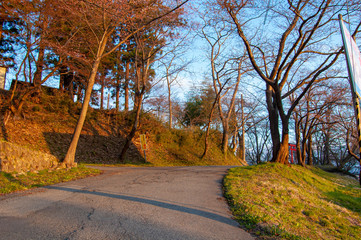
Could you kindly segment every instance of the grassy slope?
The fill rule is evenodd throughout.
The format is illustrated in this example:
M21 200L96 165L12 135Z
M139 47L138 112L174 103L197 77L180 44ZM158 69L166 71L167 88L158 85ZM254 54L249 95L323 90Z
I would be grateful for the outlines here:
M7 141L32 149L49 153L54 155L60 159L64 157L80 111L81 105L72 103L66 95L50 96L42 93L41 99L31 99L25 104L23 117L9 120L8 124L0 128L0 138ZM206 159L199 159L203 149L203 136L198 130L174 130L170 131L159 122L148 115L143 115L142 124L128 152L126 165L166 166L203 165L241 165L238 159L230 154L226 159L216 145L215 138L211 143L211 148ZM83 163L112 164L118 163L118 158L125 136L130 127L129 123L131 117L106 111L98 111L90 108L79 142L76 156L76 160ZM99 174L100 172L94 169L89 169L81 167L68 170L62 169L49 172L45 170L38 173L30 173L23 175L16 175L0 172L0 195L11 192L43 186ZM145 164L144 154L140 149L139 133L146 133L148 142L147 159ZM0 95L0 106L7 101Z
M237 220L244 226L258 235L271 234L287 239L360 239L361 233L361 191L356 180L325 172L317 168L303 168L299 166L288 166L276 164L264 164L260 165L231 169L224 182L226 196L229 200L233 212Z
M65 156L80 110L81 105L72 103L67 96L56 93L56 96L50 96L46 94L42 94L40 99L31 99L24 107L24 117L9 121L5 128L0 130L0 138L24 146L52 154L61 159ZM241 165L238 159L230 154L225 158L217 146L215 139L211 144L211 149L206 159L200 159L203 149L203 136L198 130L174 130L170 131L164 126L149 115L143 115L142 124L134 139L127 156L126 163L138 165L143 164L150 166L174 166L197 165ZM76 157L76 161L84 163L92 163L113 164L118 163L118 158L126 135L130 129L131 115L117 114L113 112L90 109L79 142ZM139 136L146 133L148 142L147 161L145 164L144 154L140 147Z

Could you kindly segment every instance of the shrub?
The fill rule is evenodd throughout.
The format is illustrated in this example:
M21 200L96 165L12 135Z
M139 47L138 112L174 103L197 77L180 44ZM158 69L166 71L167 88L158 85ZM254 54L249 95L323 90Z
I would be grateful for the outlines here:
M37 106L33 106L32 111L34 112L36 112L40 111L40 107L36 105Z

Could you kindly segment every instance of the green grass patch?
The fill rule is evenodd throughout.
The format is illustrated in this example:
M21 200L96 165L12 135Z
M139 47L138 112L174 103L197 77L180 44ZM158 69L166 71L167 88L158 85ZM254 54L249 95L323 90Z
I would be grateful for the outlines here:
M174 129L170 130L166 128L158 129L159 132L150 132L150 150L148 156L149 161L155 166L195 166L200 165L204 166L213 165L242 165L241 161L230 151L227 155L223 154L220 148L221 142L221 137L220 133L216 131L212 131L209 138L209 149L206 157L202 159L201 157L204 150L204 132L197 128L189 129Z
M289 166L277 164L263 164L255 166L243 167L231 169L224 180L225 195L229 202L234 215L241 225L257 235L265 238L270 237L280 239L360 239L361 233L361 191L356 180L335 174L325 172L317 168L311 167L305 168L293 165Z
M83 165L77 166L79 167L68 169L60 169L52 171L44 170L34 173L29 172L29 173L17 176L9 173L0 172L0 194L5 194L17 191L25 190L33 188L38 187L54 184L61 182L65 182L90 176L94 176L99 174L102 172L96 169L87 168Z

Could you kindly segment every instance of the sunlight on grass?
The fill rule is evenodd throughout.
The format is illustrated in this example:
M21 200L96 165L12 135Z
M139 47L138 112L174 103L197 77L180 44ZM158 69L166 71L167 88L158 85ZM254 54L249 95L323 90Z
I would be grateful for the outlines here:
M0 194L4 194L22 190L54 184L61 182L65 182L90 176L94 176L102 173L96 169L85 168L87 167L81 165L77 168L65 169L60 169L53 171L43 170L36 173L30 172L26 174L16 176L8 173L0 172Z
M276 164L263 164L255 166L231 169L224 182L225 194L231 205L232 210L236 218L242 225L258 235L271 235L286 239L360 239L361 233L361 191L355 180L328 173L316 168L305 168L298 166L288 166Z
M153 133L150 143L151 143L150 150L147 154L149 161L155 166L198 166L221 165L226 165L239 166L243 165L240 160L231 153L224 155L219 147L221 137L218 132L214 131L209 138L210 149L204 158L201 158L204 148L204 133L199 129L190 129L186 130L173 129L171 130L162 128Z

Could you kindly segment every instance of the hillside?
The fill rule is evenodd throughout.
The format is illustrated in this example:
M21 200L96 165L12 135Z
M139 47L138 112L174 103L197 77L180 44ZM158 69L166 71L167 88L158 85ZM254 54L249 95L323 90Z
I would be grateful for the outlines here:
M32 98L25 104L22 117L13 118L9 120L6 126L2 125L0 139L33 149L52 154L61 159L65 156L80 111L81 105L73 102L65 95L55 92L51 95L42 93L40 97ZM230 154L225 158L217 146L216 136L212 139L211 148L207 157L201 161L200 157L203 149L203 132L196 129L188 129L184 130L176 129L170 131L150 114L142 114L142 124L139 129L128 152L125 164L146 164L152 166L173 166L196 165L242 165L238 159ZM76 155L76 161L82 163L93 163L114 164L119 163L118 159L126 134L130 131L131 114L117 113L111 110L99 110L90 108L87 117L80 139ZM146 134L148 146L146 153L147 161L145 161L143 152L140 148L139 134ZM5 102L4 95L1 102Z
M360 239L361 233L361 190L356 179L325 172L320 169L313 167L306 168L294 165L289 166L271 163L254 166L244 167L231 169L224 181L225 194L229 201L233 212L240 224L264 239L268 239L270 235L279 239Z

